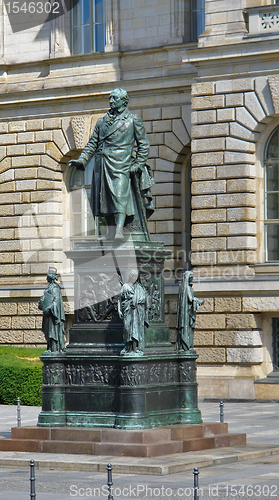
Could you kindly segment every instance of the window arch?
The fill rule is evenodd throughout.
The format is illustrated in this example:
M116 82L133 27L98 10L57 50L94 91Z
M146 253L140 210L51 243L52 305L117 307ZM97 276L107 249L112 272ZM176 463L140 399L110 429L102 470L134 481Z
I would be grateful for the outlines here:
M70 211L71 229L70 227L71 237L84 237L96 234L96 225L94 217L93 217L90 205L91 183L94 165L94 157L88 164L85 171L78 170L74 167L70 177Z
M279 194L279 125L270 137L267 143L265 153L265 212L264 216L265 234L265 245L266 261L270 262L279 261Z
M72 54L84 54L96 52L103 52L106 44L106 21L105 0L72 0L71 17L71 48Z

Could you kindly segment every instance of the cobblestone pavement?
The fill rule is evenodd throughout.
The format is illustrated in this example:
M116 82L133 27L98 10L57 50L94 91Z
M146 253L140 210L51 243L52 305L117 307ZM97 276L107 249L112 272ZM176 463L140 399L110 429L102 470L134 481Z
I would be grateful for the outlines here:
M272 499L279 500L279 453L274 455L248 460L242 462L224 463L210 467L199 467L199 499L251 499L255 500ZM80 471L76 470L69 471L44 469L36 469L36 500L68 500L85 498L108 499L108 494L105 472ZM193 474L192 470L165 476L113 473L113 492L114 500L141 498L148 500L156 498L163 499L193 499ZM278 423L279 409L279 403L230 403L224 405L225 419L229 424L229 432L247 432L247 444L261 450L264 446L279 446L279 427ZM0 500L30 500L29 485L29 467L4 467L0 467ZM16 425L16 407L0 406L0 437L8 437L10 427ZM218 403L200 401L199 405L204 421L219 421L219 407ZM33 425L37 422L38 408L22 407L22 425ZM193 463L203 452L192 453ZM221 449L218 456L225 458ZM30 459L35 457L30 454ZM55 461L55 455L51 455Z

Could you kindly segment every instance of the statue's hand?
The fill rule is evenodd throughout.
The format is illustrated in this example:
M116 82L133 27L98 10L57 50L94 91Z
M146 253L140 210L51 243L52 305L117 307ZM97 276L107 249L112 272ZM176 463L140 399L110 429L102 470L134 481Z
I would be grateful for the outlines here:
M68 164L69 166L69 168L74 168L74 167L78 170L84 171L85 169L83 162L78 160L70 160Z
M139 166L135 163L131 165L130 173L131 171L131 173L135 173L139 171Z

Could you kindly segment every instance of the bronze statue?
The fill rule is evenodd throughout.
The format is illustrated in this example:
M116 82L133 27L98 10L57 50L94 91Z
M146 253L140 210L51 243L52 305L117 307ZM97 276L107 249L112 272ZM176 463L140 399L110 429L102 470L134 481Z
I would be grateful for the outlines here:
M97 313L95 307L97 300L93 285L89 284L87 288L81 293L79 301L79 319L82 321L88 321L92 320L97 321Z
M47 280L49 284L45 291L43 296L39 299L38 305L39 309L43 311L43 315L42 330L45 336L47 343L47 351L50 353L58 353L63 351L65 347L64 328L65 317L62 297L60 285L56 281L58 277L56 268L50 267L47 274Z
M196 313L198 309L204 302L204 300L200 300L194 296L194 291L192 286L193 282L193 275L192 271L186 271L183 275L183 279L180 285L177 312L177 347L179 351L185 351L190 350L193 348Z
M78 170L83 170L95 154L95 160L92 181L90 202L93 216L104 216L108 227L107 239L115 239L124 240L123 230L127 216L135 216L139 211L144 212L137 215L140 221L152 213L154 208L150 191L153 181L150 169L146 164L150 147L141 118L129 111L127 107L129 100L127 92L122 89L115 89L109 96L110 109L105 116L97 121L93 134L78 159L69 161L69 167L75 166ZM137 146L136 154L133 158L133 150L135 141Z
M122 354L129 354L143 355L144 351L144 341L145 327L149 326L148 315L148 296L146 291L140 282L138 269L134 269L129 273L128 282L123 284L118 303L118 313L120 318L123 319L124 325L124 338L125 346L121 353Z

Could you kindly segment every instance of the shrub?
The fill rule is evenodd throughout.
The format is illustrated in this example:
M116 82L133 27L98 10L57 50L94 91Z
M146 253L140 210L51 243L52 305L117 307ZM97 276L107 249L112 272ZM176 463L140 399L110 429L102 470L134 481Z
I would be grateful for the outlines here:
M40 406L41 404L42 367L42 363L38 358L46 349L36 348L6 346L0 346L0 404L16 404L17 397L20 397L21 405Z

